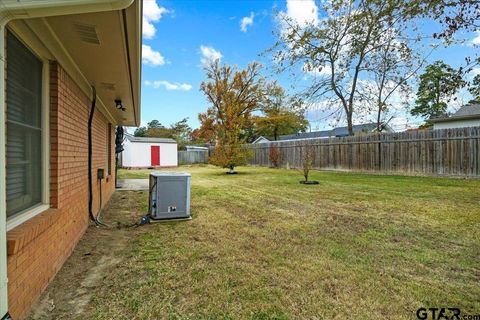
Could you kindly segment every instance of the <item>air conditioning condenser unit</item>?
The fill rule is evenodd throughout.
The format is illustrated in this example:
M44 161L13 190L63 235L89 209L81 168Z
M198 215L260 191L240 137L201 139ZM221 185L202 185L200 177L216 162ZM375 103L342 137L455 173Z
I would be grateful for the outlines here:
M149 189L149 214L152 222L170 220L187 220L191 219L190 212L190 185L191 175L188 173L162 172L158 172L150 174Z

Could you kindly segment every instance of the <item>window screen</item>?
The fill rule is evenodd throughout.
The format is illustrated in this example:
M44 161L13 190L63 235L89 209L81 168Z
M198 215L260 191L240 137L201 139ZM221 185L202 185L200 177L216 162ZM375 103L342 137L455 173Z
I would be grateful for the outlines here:
M42 89L42 62L8 30L7 35L7 61L6 102L6 133L7 137L6 146L6 160L7 164L6 175L7 217L10 217L21 211L40 203L42 199Z

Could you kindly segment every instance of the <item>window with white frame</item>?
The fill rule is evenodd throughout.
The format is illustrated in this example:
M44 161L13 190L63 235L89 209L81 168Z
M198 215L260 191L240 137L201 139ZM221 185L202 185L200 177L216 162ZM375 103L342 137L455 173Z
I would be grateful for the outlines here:
M6 92L6 204L7 218L11 218L28 209L42 203L43 197L44 176L43 171L44 166L43 147L44 149L43 130L42 94L43 62L18 39L11 31L7 31L6 41L7 47Z

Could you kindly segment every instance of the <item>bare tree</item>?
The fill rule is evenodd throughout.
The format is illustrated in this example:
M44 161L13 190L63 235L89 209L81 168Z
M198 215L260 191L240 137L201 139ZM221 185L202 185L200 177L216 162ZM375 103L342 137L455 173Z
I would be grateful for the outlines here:
M403 13L406 3L402 0L389 0L385 1L369 0L354 1L346 0L324 1L322 8L325 18L315 23L304 24L300 25L286 15L279 15L281 30L278 35L278 41L272 49L277 66L277 71L282 72L293 67L302 66L304 72L316 74L311 84L303 94L309 99L315 101L323 100L328 107L340 107L345 115L349 134L353 134L353 118L355 113L363 113L368 106L358 103L359 87L363 75L365 80L372 77L370 63L373 58L380 51L391 50L393 40L400 43L402 48L408 46L407 36L404 34L406 17ZM395 35L394 39L386 39L385 34ZM395 90L401 87L405 81L400 81ZM388 68L398 67L401 65L392 65ZM382 102L377 105L382 106Z
M477 32L480 28L480 0L430 0L428 1L412 1L404 8L404 17L408 19L415 18L431 18L437 21L441 27L440 31L436 27L433 35L434 38L443 40L447 44L458 41L454 35L463 32ZM464 75L472 71L472 69L480 64L480 56L477 51L474 55L465 57L465 64L459 68L459 74Z
M400 25L395 29L390 30L383 35L384 41L384 45L380 46L369 55L366 60L366 68L369 78L360 82L360 89L358 94L359 102L364 103L371 108L370 113L375 114L375 120L377 127L377 131L380 132L384 130L384 125L390 121L394 116L393 112L395 106L399 107L408 108L409 98L412 91L411 80L417 76L419 71L426 65L428 56L436 49L436 45L429 49L429 53L425 54L419 38L402 38L402 33L399 28L408 28L404 25ZM401 37L403 41L398 41Z

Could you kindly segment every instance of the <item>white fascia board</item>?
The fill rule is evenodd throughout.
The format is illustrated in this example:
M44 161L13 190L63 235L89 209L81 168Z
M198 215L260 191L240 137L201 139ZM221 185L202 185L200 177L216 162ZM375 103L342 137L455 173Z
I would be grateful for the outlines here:
M2 20L22 19L74 14L108 11L121 10L131 5L134 0L32 0L28 1L8 0L0 0L0 16Z

